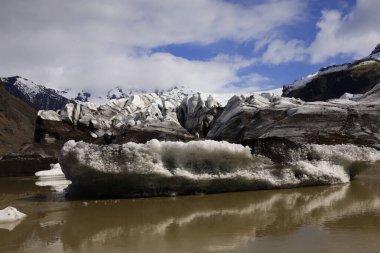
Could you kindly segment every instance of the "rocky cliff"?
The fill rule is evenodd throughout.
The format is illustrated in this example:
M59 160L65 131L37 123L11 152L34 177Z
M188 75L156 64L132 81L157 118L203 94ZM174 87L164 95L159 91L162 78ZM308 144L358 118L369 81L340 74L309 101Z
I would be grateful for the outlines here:
M0 156L10 152L14 152L19 151L23 144L29 143L33 142L33 137L35 125L35 120L37 115L37 111L27 104L21 100L15 97L8 93L6 89L5 90L4 85L0 80Z
M317 72L297 81L290 85L284 86L283 92L283 96L299 98L305 101L326 101L330 99L334 99L339 98L346 93L353 94L364 94L373 88L376 84L380 83L380 56L379 51L380 45L378 45L368 57L350 63L339 65L335 65L324 68Z
M215 122L208 133L207 138L246 144L251 146L254 152L262 153L283 161L292 158L288 151L309 143L329 145L350 144L372 147L380 150L380 86L378 85L362 96L352 100L346 99L338 99L327 102L305 102L299 99L291 98L276 98L269 101L261 101L257 99L237 97L231 99L219 118ZM278 159L282 152L284 156Z

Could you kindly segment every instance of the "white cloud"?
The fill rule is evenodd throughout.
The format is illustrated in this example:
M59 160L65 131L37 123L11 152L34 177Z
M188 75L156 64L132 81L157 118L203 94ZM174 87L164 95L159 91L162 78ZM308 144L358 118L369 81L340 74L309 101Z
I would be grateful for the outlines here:
M348 55L354 59L358 59L368 55L380 41L380 29L377 28L380 21L380 15L378 14L380 7L380 1L376 0L358 0L355 6L348 14L344 14L340 11L336 10L323 10L320 19L316 25L318 30L314 41L308 46L302 41L293 39L288 41L271 38L262 40L257 46L256 51L266 46L267 47L261 58L262 62L268 64L278 64L297 61L302 61L312 63L322 63L330 58L342 55Z
M80 70L80 73L68 73L67 78L73 78L78 74L83 74L87 76L89 80L84 81L91 83L95 74L98 78L99 83L111 86L122 85L127 80L131 87L143 87L149 89L160 88L164 88L176 85L187 85L196 90L208 91L215 90L226 82L235 82L239 80L234 71L245 62L225 62L218 59L207 61L192 61L166 53L156 53L148 55L124 57L120 56L108 57L105 61L95 62L90 66ZM103 69L101 73L92 73L92 69Z
M293 61L302 61L306 59L306 52L304 43L302 41L296 40L285 41L277 39L269 43L267 48L262 57L262 63L276 64L285 63Z
M322 12L322 16L320 20L317 24L319 30L315 40L308 49L312 63L319 63L324 61L331 57L343 54L353 55L354 59L368 55L371 51L380 41L380 28L379 30L380 17L379 13L380 7L380 1L376 0L358 0L355 7L349 14L345 15L335 10L326 10Z
M218 90L218 92L223 93L249 93L255 91L260 91L267 90L273 87L267 83L270 81L270 78L261 75L256 73L251 73L253 74L244 75L240 77L239 83L226 85L222 88Z
M8 75L22 75L37 82L48 84L60 88L82 88L96 90L100 92L115 84L132 87L138 86L147 88L154 87L163 88L179 83L209 91L222 87L228 83L241 81L236 71L253 62L233 56L219 56L214 59L202 61L192 61L164 53L151 53L151 48L172 44L188 43L207 44L227 39L240 43L250 40L258 40L276 32L281 27L295 22L302 11L302 4L300 0L270 0L263 3L243 6L219 0L197 0L187 1L165 0L156 1L144 0L84 1L36 0L32 3L26 0L3 2L0 9L0 31L3 37L0 47L3 64L0 74L4 76Z

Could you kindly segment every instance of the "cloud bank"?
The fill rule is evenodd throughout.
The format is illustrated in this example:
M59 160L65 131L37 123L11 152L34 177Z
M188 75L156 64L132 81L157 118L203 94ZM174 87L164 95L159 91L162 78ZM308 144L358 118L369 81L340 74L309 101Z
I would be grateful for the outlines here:
M322 17L317 24L319 31L314 42L310 46L308 50L311 56L311 61L314 63L322 62L329 58L342 54L348 54L356 58L362 57L368 55L376 45L380 43L380 30L378 25L380 22L380 16L378 11L380 8L380 1L376 0L358 0L353 10L349 13L345 15L338 11L334 10L326 10L322 12Z
M348 56L353 59L361 58L368 55L380 41L380 31L379 27L380 19L379 11L380 7L380 1L376 0L358 0L350 12L346 13L340 10L330 10L328 9L322 10L320 19L316 24L317 32L314 41L308 46L301 40L292 39L287 41L286 40L276 39L268 42L266 50L262 56L261 60L263 63L278 64L297 61L301 61L313 64L319 64L338 56Z
M0 47L0 54L4 63L0 71L1 76L21 75L37 82L58 88L86 89L101 93L108 89L117 85L150 89L157 88L167 88L174 85L185 85L196 90L213 91L222 89L230 84L257 87L256 81L262 81L266 78L258 78L252 72L248 75L239 75L238 71L253 64L256 60L234 55L225 55L221 54L207 60L191 60L168 53L154 52L153 48L167 45L191 43L202 45L210 45L222 40L230 40L236 43L259 40L277 33L281 27L292 24L298 20L303 8L302 0L272 0L245 5L218 0L200 0L184 1L168 0L152 1L146 0L114 1L55 0L15 1L2 1L0 12L0 29L2 36ZM289 42L284 45L291 50L297 50L299 46L296 42ZM282 59L292 59L283 54Z

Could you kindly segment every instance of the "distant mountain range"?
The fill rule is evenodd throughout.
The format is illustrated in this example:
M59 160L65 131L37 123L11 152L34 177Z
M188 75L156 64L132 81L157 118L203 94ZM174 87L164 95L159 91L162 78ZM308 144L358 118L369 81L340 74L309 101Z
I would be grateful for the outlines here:
M96 97L89 91L83 91L75 92L69 89L63 90L59 90L45 87L25 78L18 76L0 78L6 90L15 97L19 98L37 110L55 110L62 109L67 103L83 103L90 102L98 104L103 104L110 100L115 99L127 98L136 95L148 94L149 93L146 89L130 88L126 88L118 86L107 91L104 96ZM156 90L154 93L158 95L163 95L167 97L171 97L177 101L189 95L197 94L199 92L188 89L183 86L175 86L165 90ZM234 94L230 93L231 94L211 94L222 104L226 104L227 102ZM283 89L279 88L279 89L265 91L269 94L281 95ZM261 93L261 91L257 92L251 92L254 93Z
M38 110L57 110L63 108L67 103L74 102L78 103L91 102L103 103L111 99L127 98L128 97L135 94L140 94L147 93L147 91L142 89L128 89L117 86L115 88L111 89L102 97L95 97L88 91L83 91L75 92L69 89L63 90L52 89L42 85L37 84L32 81L20 76L14 76L1 78L0 79L6 90L14 96L19 98Z

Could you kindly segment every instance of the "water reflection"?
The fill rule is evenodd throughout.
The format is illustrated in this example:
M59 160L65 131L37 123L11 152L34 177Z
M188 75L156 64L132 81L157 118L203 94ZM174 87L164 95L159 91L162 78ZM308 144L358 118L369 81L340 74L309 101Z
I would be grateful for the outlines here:
M34 183L38 186L43 187L50 187L51 189L52 190L58 192L63 192L65 188L67 188L70 184L71 182L63 177L61 178L54 178L44 179L40 179Z
M347 231L380 237L380 219L379 214L380 198L377 180L370 180L362 179L346 185L297 189L234 193L203 196L190 196L170 198L155 198L95 201L66 201L61 197L40 188L30 189L30 185L26 184L27 191L7 192L5 199L0 198L1 205L11 203L28 214L28 218L12 231L0 230L0 251L9 250L21 251L28 250L39 252L103 252L107 250L113 252L212 252L217 251L238 252L258 250L253 252L270 252L278 238L312 238L321 231Z
M99 249L105 242L118 245L125 245L132 249L142 249L142 251L168 252L171 248L207 251L209 249L231 249L243 242L259 237L289 234L305 224L322 224L326 221L337 220L377 209L380 203L378 198L367 189L359 185L355 185L355 191L361 192L361 196L356 196L349 185L333 187L326 187L290 190L274 192L270 191L262 192L229 194L209 196L186 197L171 199L166 198L152 199L142 199L117 203L108 201L87 204L84 213L72 208L68 213L67 222L62 233L62 242L70 249L74 250L88 248L91 244L91 250ZM92 224L78 229L76 223Z
M19 220L17 221L5 223L0 223L0 229L3 229L11 231L21 223L21 220Z

